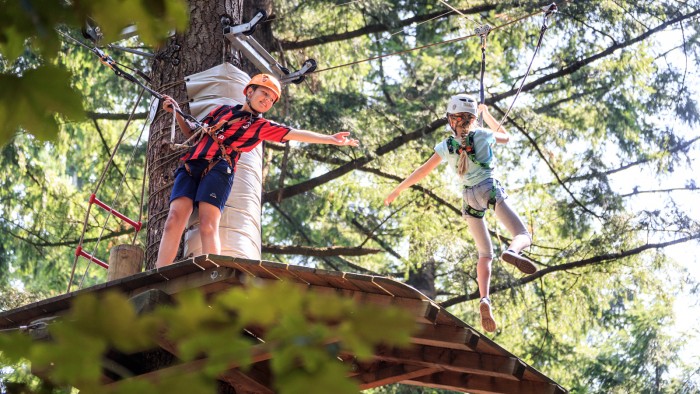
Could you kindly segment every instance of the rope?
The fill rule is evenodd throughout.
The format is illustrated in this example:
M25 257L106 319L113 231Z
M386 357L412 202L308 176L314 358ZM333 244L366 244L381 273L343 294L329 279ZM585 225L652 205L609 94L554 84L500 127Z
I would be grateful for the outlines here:
M445 5L453 11L457 13L463 17L467 19L476 24L479 24L470 16L468 16L463 13L449 4L445 1L441 0L438 0Z
M497 131L501 128L513 106L519 95L529 74L535 58L541 46L543 38L545 32L548 28L547 23L549 15L557 11L557 7L555 3L553 3L549 6L545 7L542 26L541 26L539 38L532 57L518 89L509 107L500 121L498 126L495 130Z
M109 219L112 215L117 198L117 196L115 196L110 205L110 209L103 225L100 233L96 241L91 255L95 256L99 244L106 228ZM143 134L146 123L145 122L142 130L132 152L131 158L125 167L122 183L124 183L126 179L126 175L135 155L139 143ZM142 89L136 101L129 118L124 128L124 132L127 130L132 120L139 103L143 97L144 89ZM86 268L78 288L82 288L83 283L92 264L88 264ZM114 149L117 150L122 141L121 138ZM135 231L135 241L138 231Z
M142 90L125 126L123 129L118 141L115 146L107 163L93 192L96 195L103 183L107 173L114 160L117 151L133 118L134 115L144 91ZM92 204L89 204L83 224L83 228L78 245L82 245L87 229ZM70 292L78 260L80 256L76 254L73 264L68 286L66 293ZM95 252L104 231L104 226L93 251L93 257ZM128 171L128 164L124 172L124 179ZM114 209L110 207L109 217ZM81 286L85 276L84 274ZM87 274L87 270L86 268L85 274ZM89 263L88 268L89 270L90 264Z

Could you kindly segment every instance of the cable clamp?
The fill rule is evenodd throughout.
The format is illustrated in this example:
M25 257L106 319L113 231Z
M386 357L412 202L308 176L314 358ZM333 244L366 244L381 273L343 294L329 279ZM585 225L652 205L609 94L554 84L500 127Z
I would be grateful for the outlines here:
M476 35L478 35L483 38L482 39L486 37L490 32L490 31L494 29L489 25L488 24L484 24L482 25L477 27L474 31Z

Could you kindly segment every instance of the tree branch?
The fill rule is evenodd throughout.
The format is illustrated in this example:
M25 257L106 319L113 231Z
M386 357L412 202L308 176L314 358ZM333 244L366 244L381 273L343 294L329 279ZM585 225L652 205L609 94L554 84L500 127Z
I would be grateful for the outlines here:
M634 38L624 42L613 45L602 51L594 55L584 59L579 60L563 68L559 71L542 77L523 86L522 92L527 92L545 83L573 73L585 66L593 62L603 58L613 53L619 49L625 48L642 41L674 24L694 17L700 14L700 8L688 14L683 15L665 22L650 30ZM510 90L493 96L486 100L487 104L492 104L503 99L515 94L518 90L515 88Z
M344 255L345 256L361 256L379 253L379 249L355 247L340 247L336 246L326 247L316 247L297 245L276 245L266 244L262 246L262 251L265 253L292 255L299 255L315 257L331 257Z
M552 273L562 271L566 271L578 268L605 263L636 255L651 249L662 249L674 245L700 239L700 233L686 237L666 242L651 244L646 244L629 250L616 253L605 254L577 261L544 268L531 275L522 278L516 281L490 287L491 294L513 289L524 285ZM466 301L478 299L479 295L478 291L470 294L458 296L440 303L440 306L446 308Z
M420 23L432 19L439 18L441 14L445 14L445 10L440 11L427 14L414 16L414 17L399 21L396 25L392 26L380 23L367 25L359 29L347 32L324 35L301 41L293 41L279 40L284 50L291 50L300 49L328 43L346 40L374 33L386 32L391 29L408 26L414 23ZM481 5L476 7L460 10L464 14L476 14L493 10L497 8L496 5Z
M283 199L295 196L305 192L311 190L320 185L331 181L348 173L355 169L359 169L376 158L390 152L406 143L430 134L446 124L446 119L442 118L432 122L428 125L420 128L408 134L397 136L388 143L378 148L371 154L350 161L324 174L319 176L282 189L265 192L262 199L264 203L273 201L278 195L282 195Z
M100 113L88 111L86 114L88 119L95 120L118 120L139 119L146 119L148 114L144 112L142 113L134 113L134 115L122 113Z

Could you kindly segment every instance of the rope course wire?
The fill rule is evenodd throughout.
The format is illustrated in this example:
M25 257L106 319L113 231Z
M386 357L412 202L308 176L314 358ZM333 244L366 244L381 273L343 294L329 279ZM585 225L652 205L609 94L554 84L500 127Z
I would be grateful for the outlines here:
M347 63L316 70L308 74L314 74L363 63L370 61L403 54L412 52L435 46L461 41L470 38L479 36L479 34L475 33L455 38L433 43L427 44L404 50L389 53L375 56ZM500 25L491 28L490 31L499 30L543 12L542 10L538 10L538 11L530 13Z

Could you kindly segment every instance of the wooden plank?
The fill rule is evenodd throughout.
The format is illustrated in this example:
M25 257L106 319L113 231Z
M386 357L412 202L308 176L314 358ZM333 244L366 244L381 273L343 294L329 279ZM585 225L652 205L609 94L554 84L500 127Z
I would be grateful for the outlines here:
M374 359L386 362L408 364L425 367L433 367L448 371L478 375L491 376L516 381L521 380L526 366L517 358L481 354L470 351L457 350L428 346L416 346L406 349L400 349L381 346L375 350Z
M516 381L492 377L444 371L427 376L409 379L405 380L399 383L439 389L444 389L470 393L473 394L563 394L557 385L543 382L521 381Z
M329 271L317 270L316 276L322 276L323 280L327 282L328 286L340 289L356 291L360 291L361 289L350 281L345 278L345 273L336 271Z
M375 277L374 282L380 285L385 288L393 294L398 297L431 299L419 291L413 287L407 284L390 278L382 277Z
M398 307L407 311L416 317L417 322L422 323L433 324L440 310L439 306L429 300L425 300L400 297L394 297L382 294L366 293L362 291L342 290L325 287L310 286L308 290L320 294L334 294L339 295L345 298L351 298L359 303Z
M197 269L197 271L182 275L166 281L136 289L130 293L137 294L152 289L157 289L171 295L187 290L197 288L201 288L217 282L231 281L236 282L238 281L236 270L226 267L221 267L217 268L212 268L204 270Z

